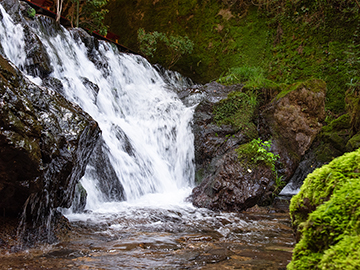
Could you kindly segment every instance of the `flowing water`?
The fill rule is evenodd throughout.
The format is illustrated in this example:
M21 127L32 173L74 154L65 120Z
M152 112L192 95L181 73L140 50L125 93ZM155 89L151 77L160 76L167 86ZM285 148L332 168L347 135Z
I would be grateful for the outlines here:
M284 269L290 259L293 243L292 232L287 214L266 213L218 213L208 210L195 208L186 199L194 185L194 145L191 124L194 106L185 106L176 95L176 90L189 86L188 81L174 72L165 78L141 56L120 53L110 44L100 41L98 50L93 50L89 59L88 48L78 39L73 38L74 33L63 29L51 34L43 27L49 20L38 18L32 29L43 43L50 57L53 69L50 76L63 82L62 94L90 114L99 124L104 142L104 148L115 174L123 189L123 201L111 200L102 193L93 167L89 165L81 182L87 193L85 211L78 213L71 209L60 209L70 221L72 229L69 237L60 243L18 253L1 255L0 268L7 269L198 269ZM3 54L18 67L23 70L26 62L24 39L24 30L20 24L15 24L0 5L3 18L0 24L0 36ZM28 76L34 83L45 85L41 78Z

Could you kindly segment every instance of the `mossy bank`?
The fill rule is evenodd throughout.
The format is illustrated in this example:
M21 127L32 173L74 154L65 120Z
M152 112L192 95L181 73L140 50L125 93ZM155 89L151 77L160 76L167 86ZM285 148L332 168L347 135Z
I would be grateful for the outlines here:
M345 107L344 95L346 90L357 85L360 77L359 72L358 49L359 44L358 31L359 8L355 1L324 0L310 1L292 1L288 0L266 1L237 0L233 1L208 0L204 1L188 0L171 2L162 0L152 1L141 0L137 1L111 0L108 5L109 13L106 18L106 24L110 26L109 30L121 36L120 41L125 45L138 51L137 30L142 27L147 32L157 31L171 35L188 36L194 43L193 53L183 56L173 68L197 82L203 83L215 80L230 73L232 68L249 66L263 69L266 78L278 83L292 83L306 80L312 77L323 79L328 85L326 108L336 114L344 111ZM160 45L159 53L150 59L153 63L165 64L163 49Z

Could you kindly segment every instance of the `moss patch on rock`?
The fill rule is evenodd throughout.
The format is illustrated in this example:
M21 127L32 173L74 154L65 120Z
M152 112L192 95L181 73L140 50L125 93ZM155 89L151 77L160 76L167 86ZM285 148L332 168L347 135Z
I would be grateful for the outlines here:
M359 269L360 265L360 164L360 150L344 156L323 167L307 178L300 194L293 199L290 206L292 217L295 225L304 220L304 216L294 215L294 212L298 210L301 203L307 198L312 206L320 205L313 212L309 214L305 221L301 224L301 231L302 235L301 239L294 249L293 260L288 266L288 269ZM329 199L324 204L318 205L324 200ZM310 189L316 185L319 190ZM321 188L319 181L324 183ZM330 175L334 172L334 176Z
M250 91L244 92L235 91L228 94L227 98L222 100L216 104L213 109L214 120L217 125L231 125L236 131L243 130L249 138L253 138L257 137L257 132L256 127L252 121L254 118L258 103L257 97L256 93Z
M309 214L315 210L320 205L329 200L335 190L339 189L352 178L360 178L360 149L351 153L347 153L342 156L335 159L328 164L316 170L312 173L308 175L299 193L292 198L290 206L290 213L292 218L293 224L296 228L307 219Z
M322 92L326 89L326 83L322 80L313 78L308 80L300 82L297 82L285 87L285 85L282 85L282 91L274 98L277 100L283 97L284 97L291 92L300 89L304 88L311 91L315 93Z

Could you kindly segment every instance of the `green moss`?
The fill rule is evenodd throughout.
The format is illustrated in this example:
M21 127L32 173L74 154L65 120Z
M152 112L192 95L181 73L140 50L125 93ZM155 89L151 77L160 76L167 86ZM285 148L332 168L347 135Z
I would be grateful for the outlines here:
M303 225L302 232L302 238L295 247L292 261L288 269L355 269L360 265L360 245L355 245L360 239L360 171L350 173L343 183L331 194L331 198L311 213ZM351 155L346 157L351 160Z
M316 159L320 162L325 163L327 163L331 161L335 158L342 155L344 152L335 148L333 144L329 142L324 143L323 141L315 150Z
M301 223L305 221L309 213L310 213L317 207L329 199L333 192L338 189L351 178L359 176L360 168L360 149L354 152L347 153L342 156L335 159L327 165L315 170L313 173L309 174L305 180L300 192L292 198L290 205L290 212L294 226L297 227Z
M347 142L346 146L346 150L349 151L354 151L356 149L360 148L360 133L359 133L355 135Z
M322 130L322 131L327 132L338 131L351 128L351 119L349 114L345 114L335 119L332 121L331 121L329 125L323 127Z
M360 235L351 236L347 235L335 245L329 249L325 251L324 255L321 260L319 266L320 269L360 269Z
M325 88L326 90L326 84L323 80L319 79L315 79L314 78L301 82L297 82L290 85L284 88L283 89L275 98L275 99L279 99L285 96L291 92L299 89L306 88L306 89L316 93L319 92L324 91Z
M345 114L333 120L327 125L323 127L317 137L317 139L322 143L315 149L315 153L318 160L322 162L329 162L334 158L341 155L345 152L357 149L349 147L348 142L350 138L351 130L351 119L349 114Z
M230 93L226 99L222 100L216 104L213 109L214 118L216 125L232 125L235 130L243 130L247 133L252 137L254 133L254 126L251 122L258 104L257 97L256 93L250 92L245 93L243 92L235 91Z

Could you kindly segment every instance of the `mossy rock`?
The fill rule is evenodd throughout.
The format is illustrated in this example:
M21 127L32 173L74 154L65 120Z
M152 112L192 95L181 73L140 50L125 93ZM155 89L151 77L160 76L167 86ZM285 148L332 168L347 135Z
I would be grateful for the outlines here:
M250 137L256 136L256 126L254 132L254 126L252 122L255 114L255 110L257 109L258 103L256 94L250 91L248 93L237 91L229 93L227 98L222 100L216 104L213 109L214 120L217 125L231 125L236 131L243 130L248 133Z
M357 134L360 130L360 89L355 89L352 91L348 91L345 98L346 104L346 109L351 118L351 125L352 131Z
M346 147L347 151L352 151L356 149L360 148L360 133L359 133L355 135L347 142Z
M290 212L293 224L295 228L298 228L300 224L306 220L309 214L315 210L320 205L329 200L333 193L335 191L341 188L349 179L360 176L360 149L351 153L347 153L342 156L335 159L327 165L317 169L312 173L308 175L303 184L299 193L292 198L290 205Z
M302 238L295 247L292 262L288 265L288 269L359 269L360 265L360 174L358 169L351 173L353 167L342 168L344 173L348 172L342 184L337 183L337 188L331 196L329 200L317 207L317 209L309 215L308 219L302 224ZM346 155L346 160L357 160L359 163L359 150L356 154ZM332 183L330 189L334 187Z
M311 91L315 93L322 92L326 89L326 84L323 80L319 79L309 79L309 80L302 82L298 82L290 85L286 87L285 88L283 84L282 86L282 90L275 98L275 100L277 100L285 96L291 92L296 90L304 88Z
M316 139L317 142L320 142L314 151L316 155L317 160L324 162L329 162L335 158L347 152L355 150L357 148L351 148L351 146L348 147L347 144L350 138L351 134L351 116L348 114L344 114L339 117L330 122L330 123L322 128Z

